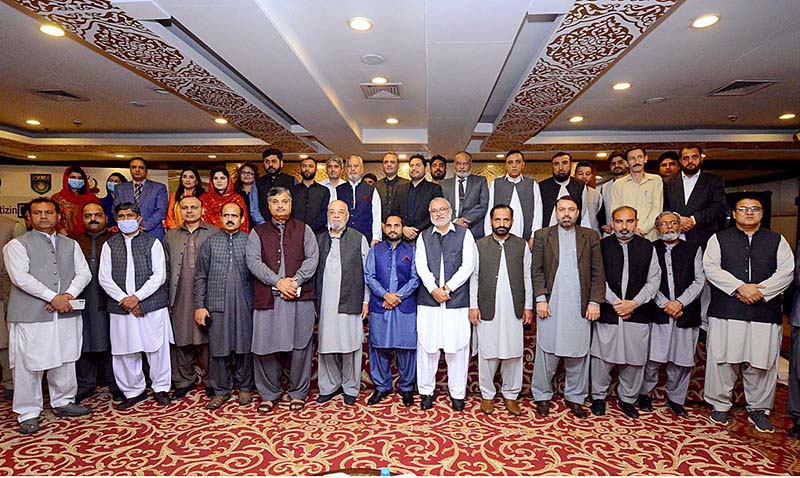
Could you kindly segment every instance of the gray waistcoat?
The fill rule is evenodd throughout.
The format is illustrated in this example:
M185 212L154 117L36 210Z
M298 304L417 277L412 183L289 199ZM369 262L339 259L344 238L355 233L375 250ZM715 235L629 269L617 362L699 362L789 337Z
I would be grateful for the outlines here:
M489 235L477 241L477 247L479 254L479 281L478 304L481 315L481 320L488 321L494 318L498 279L502 249L505 248L506 263L514 309L517 318L521 318L525 300L524 277L524 253L528 243L514 235L509 235L502 248L493 236Z
M434 276L438 287L445 285L439 282L439 272L443 260L444 266L444 282L449 281L462 264L463 257L464 237L468 229L458 225L454 225L456 231L447 233L443 236L437 232L435 226L422 232L428 267ZM446 302L446 308L469 308L469 279L464 284L450 293L450 300ZM432 296L424 286L418 288L418 304L436 307L440 305Z
M135 288L139 290L153 274L151 249L156 238L145 233L141 232L131 240L131 250L133 254ZM127 257L127 250L123 234L116 234L107 241L111 252L112 278L121 290L126 291ZM145 299L140 298L139 308L144 314L167 307L168 301L167 282ZM129 314L113 300L108 302L108 312L123 315ZM165 263L159 266L166 268Z
M527 240L530 239L533 220L534 203L535 203L533 182L524 176L518 184L511 183L504 176L494 179L494 202L491 206L501 204L510 205L515 186L522 207L523 223L523 239Z
M342 271L340 286L340 296L338 312L344 314L361 314L364 297L364 265L362 259L361 250L363 235L353 228L347 227L340 239L340 252ZM323 293L323 280L326 260L330 251L332 240L328 231L324 231L318 235L319 249L319 263L316 275L317 300L321 302Z
M40 282L53 291L61 294L67 290L75 277L74 250L76 242L60 234L57 237L57 250L53 248L49 238L37 231L30 231L16 239L25 246L29 260L29 273ZM53 314L44 309L46 302L29 294L13 285L10 294L7 321L21 323L48 322L52 320ZM80 316L80 310L65 314L59 314L59 318L63 318Z

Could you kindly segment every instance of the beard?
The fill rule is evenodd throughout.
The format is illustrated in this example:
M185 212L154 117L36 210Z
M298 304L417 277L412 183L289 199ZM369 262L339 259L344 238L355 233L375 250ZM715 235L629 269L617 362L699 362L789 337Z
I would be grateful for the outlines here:
M574 226L574 218L569 217L566 217L558 219L558 222L559 226L565 229L568 229Z
M569 172L564 172L566 173L553 173L553 176L555 180L559 182L563 182L565 181L570 177Z
M280 168L268 167L270 168L266 168L266 173L272 176L274 176L280 173Z
M442 171L437 171L435 172L431 172L431 177L435 180L441 180L445 178L446 174L446 172Z
M504 226L501 226L497 227L493 227L492 230L495 235L503 237L509 234L509 228Z
M329 223L329 225L330 229L336 232L340 232L344 230L346 226L347 223L344 221L333 221Z
M663 233L659 232L659 238L663 241L671 242L679 238L680 237L680 233L676 231L668 231L670 232Z
M316 175L316 171L306 172L301 171L300 173L303 180L310 180L314 179Z
M450 223L451 219L451 215L449 215L445 217L440 219L434 218L431 219L431 221L434 225L435 226L440 228L446 226Z
M631 239L634 235L634 231L619 231L615 230L614 233L617 238L623 240L627 240Z
M694 175L695 174L699 171L701 166L700 164L695 165L691 164L693 165L682 166L682 170L690 175Z

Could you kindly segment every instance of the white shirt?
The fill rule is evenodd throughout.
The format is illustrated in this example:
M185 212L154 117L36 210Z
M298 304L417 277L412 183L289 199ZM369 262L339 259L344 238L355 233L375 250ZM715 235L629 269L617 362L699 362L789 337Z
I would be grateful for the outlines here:
M344 182L340 179L338 180L336 185L332 185L330 178L326 178L318 183L328 188L330 192L330 201L337 200L336 187Z
M131 242L134 236L123 235L127 252L127 260L125 290L120 289L112 277L111 251L107 242L102 247L98 276L99 282L110 298L119 301L133 294L141 301L147 298L159 289L166 282L166 263L163 248L159 241L154 241L151 250L151 258L153 274L145 282L140 289L136 290L135 285L135 269L131 247Z
M697 173L691 176L687 176L684 172L681 172L682 179L684 192L684 205L688 204L689 199L696 185L701 173L699 170Z
M524 217L526 210L523 206L515 189L514 188L509 205L514 212L514 221L510 233L522 238L526 235L523 233ZM539 186L536 181L531 181L533 185L534 196L533 215L534 213L530 234L532 240L535 231L542 227L542 219L543 211L542 200ZM484 230L487 234L491 234L491 216L490 212L494 204L494 180L489 185L489 193L488 210L484 220ZM512 183L517 184L523 180L522 174L516 178L512 178L507 174L502 177Z
M381 201L378 193L374 189L371 200L372 206L372 241L382 241L382 230L381 226L382 210ZM348 180L347 184L351 185L352 193L352 197L356 199L356 188L362 181L353 182ZM347 206L352 208L352 204Z
M456 175L455 179L454 203L452 206L454 217L461 217L461 215L457 215L461 212L460 209L460 193L459 195L460 182L463 181L463 185L465 193L470 175L469 173L465 178L461 178Z

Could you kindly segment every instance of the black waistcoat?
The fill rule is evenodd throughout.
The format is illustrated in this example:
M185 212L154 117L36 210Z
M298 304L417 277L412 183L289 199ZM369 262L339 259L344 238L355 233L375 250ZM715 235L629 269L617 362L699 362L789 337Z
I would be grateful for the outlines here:
M646 284L651 260L654 249L650 242L636 235L628 242L628 261L625 265L622 246L613 234L601 240L601 245L603 260L608 287L622 300L632 300ZM628 321L634 323L650 323L653 314L651 300L635 309ZM604 323L617 324L618 315L611 304L603 303L601 307L601 316L599 320ZM623 264L628 268L628 280L626 294L622 295L622 272Z

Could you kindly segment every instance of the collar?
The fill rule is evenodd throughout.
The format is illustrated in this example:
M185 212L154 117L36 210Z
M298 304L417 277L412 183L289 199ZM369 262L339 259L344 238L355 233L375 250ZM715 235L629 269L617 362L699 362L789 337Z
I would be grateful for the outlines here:
M560 182L553 177L554 180L558 185L566 187L569 183L570 182L570 178L568 177L565 181L561 182Z
M48 234L44 232L37 230L34 229L32 230L44 236L50 240L52 241L52 240L58 236L58 232L57 231L51 234Z
M467 180L471 175L471 173L467 173L467 175L466 176L462 178L456 175L455 178L456 182L460 181L461 180Z
M452 221L449 224L447 231L445 233L441 233L437 227L435 226L432 227L432 233L430 234L438 233L443 236L450 232L455 232L455 227Z
M131 181L134 185L139 184L143 186L147 181L146 177L145 179L140 182L138 182L134 180Z
M197 229L207 229L208 227L208 225L201 219L200 221ZM189 232L185 222L183 222L180 227L184 230L188 232Z
M505 180L506 180L512 183L517 184L523 180L524 179L524 175L521 175L516 178L517 179L512 178L506 173L504 176Z
M698 170L698 172L692 176L687 176L684 171L681 171L681 175L683 180L694 180L698 179L702 171L703 170Z
M353 182L348 179L348 183L354 188L358 186L362 181L362 179L360 179L356 182Z

